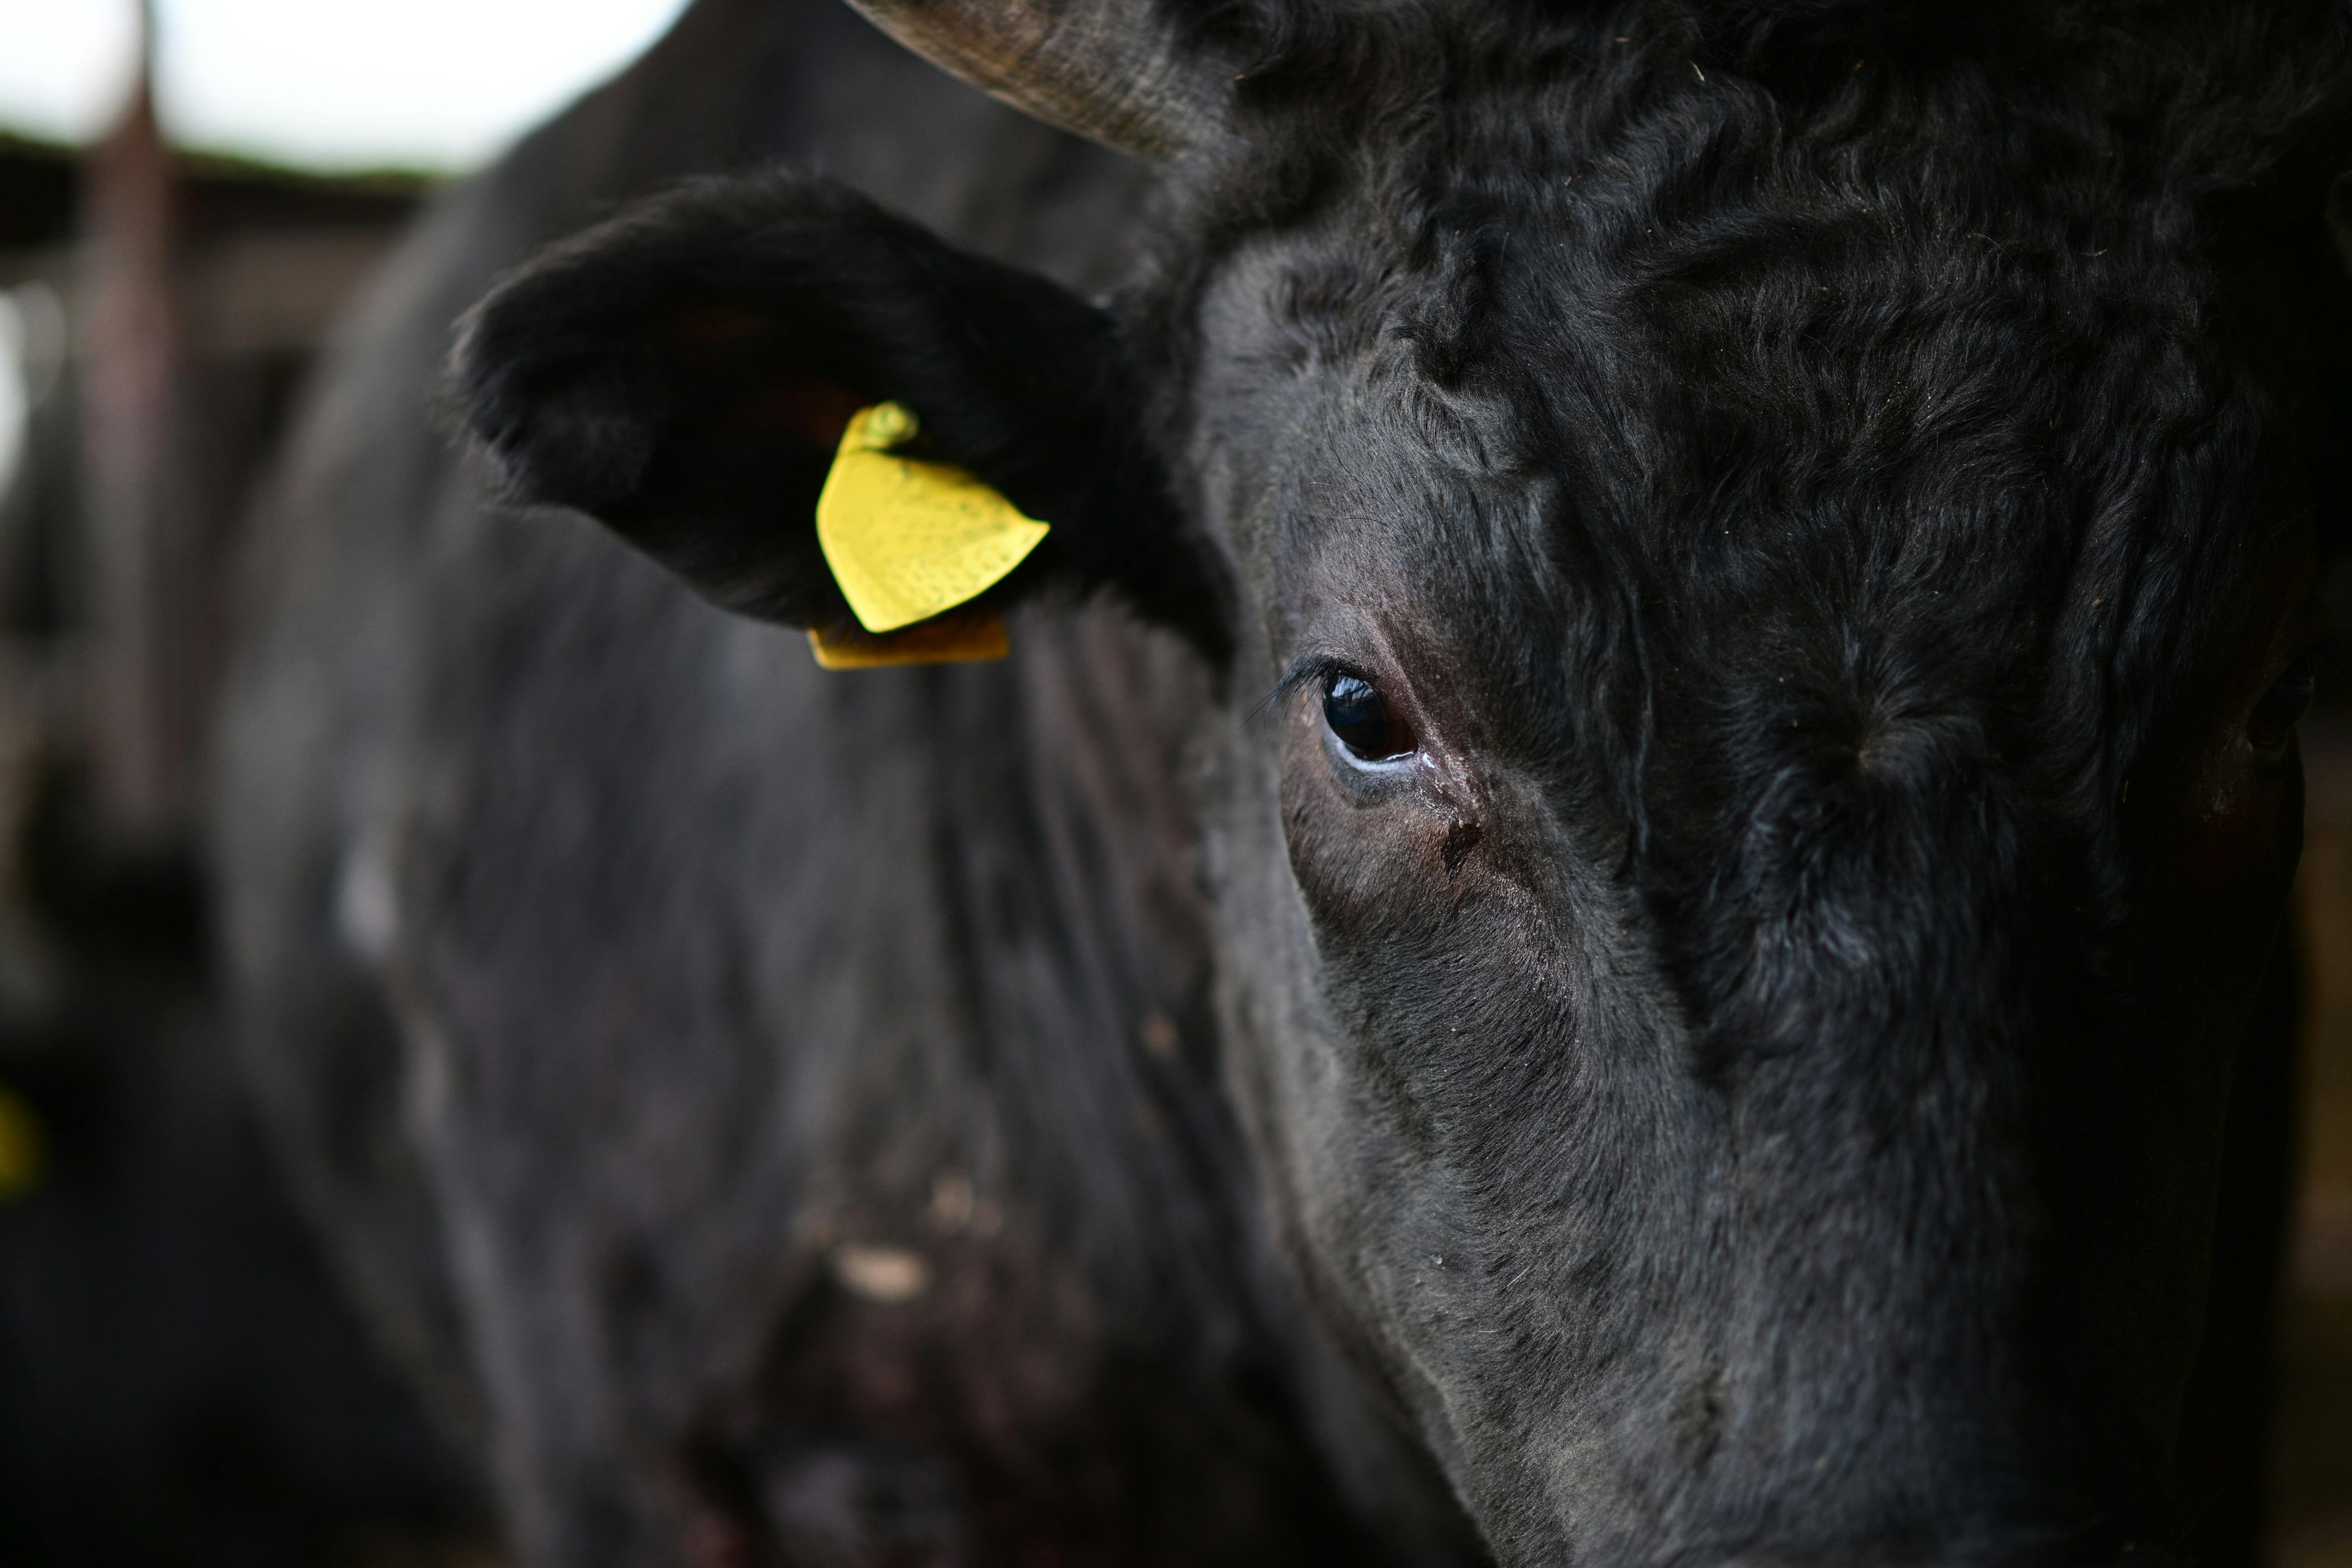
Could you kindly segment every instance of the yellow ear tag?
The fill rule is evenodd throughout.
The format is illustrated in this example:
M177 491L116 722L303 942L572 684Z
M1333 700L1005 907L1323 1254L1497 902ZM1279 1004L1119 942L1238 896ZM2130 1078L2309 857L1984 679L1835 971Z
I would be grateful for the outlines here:
M818 542L845 598L866 634L863 638L847 628L811 635L819 663L831 668L1003 657L1007 647L1001 619L980 608L916 633L903 631L967 603L1009 574L1049 532L1048 525L1025 517L1002 494L961 468L898 457L892 452L917 433L917 416L901 403L887 402L860 410L849 422L816 506Z

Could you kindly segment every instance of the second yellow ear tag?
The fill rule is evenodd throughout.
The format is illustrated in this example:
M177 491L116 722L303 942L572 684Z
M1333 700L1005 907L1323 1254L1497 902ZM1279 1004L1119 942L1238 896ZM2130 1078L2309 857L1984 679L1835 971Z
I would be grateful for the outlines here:
M30 1105L5 1085L0 1085L0 1203L24 1196L39 1184L43 1163L43 1142L40 1126Z
M900 403L887 402L860 410L849 422L815 508L820 547L850 608L868 633L886 633L920 622L974 598L1012 572L1049 532L1048 525L1024 516L1003 495L960 467L896 457L890 449L911 438L918 427L914 413Z

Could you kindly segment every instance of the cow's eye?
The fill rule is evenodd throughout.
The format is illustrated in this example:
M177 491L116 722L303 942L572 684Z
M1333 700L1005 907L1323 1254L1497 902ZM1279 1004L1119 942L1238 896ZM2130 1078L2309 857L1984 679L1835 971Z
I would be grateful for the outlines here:
M1330 676L1326 685L1323 705L1324 717L1330 730L1351 754L1364 761L1382 761L1402 755L1412 750L1412 740L1376 689L1361 677L1342 673Z
M2254 707L2248 724L2248 739L2256 751L2276 751L2284 748L2295 725L2301 721L2311 704L2315 682L2315 670L2313 659L2307 657L2295 659L2274 681Z

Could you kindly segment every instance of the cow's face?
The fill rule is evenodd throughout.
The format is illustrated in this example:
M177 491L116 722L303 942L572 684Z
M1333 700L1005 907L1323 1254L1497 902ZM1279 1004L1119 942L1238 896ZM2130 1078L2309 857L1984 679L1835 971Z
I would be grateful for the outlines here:
M1369 132L1314 181L1314 209L1202 268L1181 312L1194 357L1171 447L1244 585L1236 685L1267 707L1233 738L1216 832L1238 1086L1312 1291L1428 1432L1491 1539L1519 1561L2046 1550L2094 1553L2158 1538L2170 1440L2199 1335L2224 1112L2300 840L2300 779L2290 731L2324 627L2308 605L2313 543L2280 399L2235 349L2207 233L2165 212L2161 177L2092 136L2003 156L2000 110L1873 122L1857 108L1823 146L1732 83L1680 67L1587 111L1617 121L1608 136L1541 136L1538 111L1491 79L1487 100L1381 147Z
M484 305L459 360L473 421L524 493L591 510L727 605L807 626L845 614L811 538L772 521L786 498L812 499L844 410L887 395L920 410L932 452L978 470L1056 531L995 595L1104 586L1198 642L1231 696L1208 807L1232 1083L1292 1261L1325 1327L1411 1418L1508 1562L2120 1557L2162 1527L2163 1489L2200 1324L2226 1110L2300 840L2294 725L2325 628L2311 605L2310 392L2292 326L2316 190L2272 254L2223 226L2219 194L2262 173L2253 109L2205 85L2228 135L2204 136L2147 62L2043 68L2022 41L1870 41L1632 20L1306 29L1237 94L1215 38L1155 35L1129 76L1085 52L1137 44L1108 0L1023 18L1043 33L1000 52L953 6L875 7L959 68L1147 152L1181 150L1154 272L1121 318L962 254L824 183L775 179L688 190L551 255Z

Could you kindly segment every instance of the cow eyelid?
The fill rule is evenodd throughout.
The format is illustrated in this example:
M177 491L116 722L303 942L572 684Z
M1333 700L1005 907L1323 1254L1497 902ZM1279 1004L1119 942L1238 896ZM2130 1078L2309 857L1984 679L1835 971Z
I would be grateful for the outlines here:
M1338 675L1349 675L1369 679L1361 671L1345 660L1330 654L1314 653L1300 657L1266 696L1249 710L1249 721L1254 723L1278 711L1300 690L1316 682Z
M1328 731L1331 723L1328 703L1329 695L1339 682L1359 683L1374 700L1382 704L1391 739L1402 742L1392 749L1373 752L1360 751L1352 742L1333 732L1355 767L1386 770L1402 762L1417 750L1410 732L1385 706L1377 678L1352 660L1324 651L1301 656L1265 698L1251 709L1248 718L1251 723L1282 710L1301 690L1320 684L1327 693L1323 721Z

